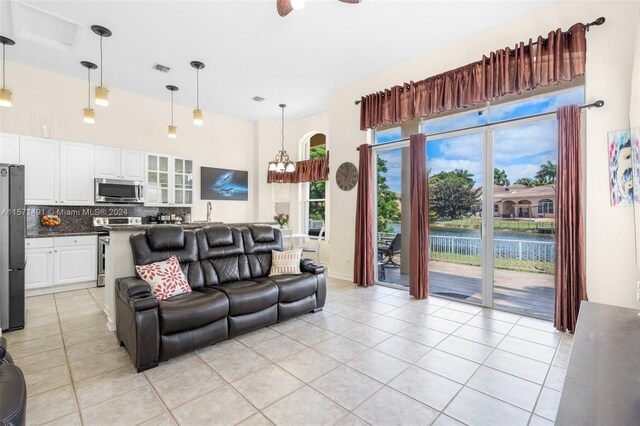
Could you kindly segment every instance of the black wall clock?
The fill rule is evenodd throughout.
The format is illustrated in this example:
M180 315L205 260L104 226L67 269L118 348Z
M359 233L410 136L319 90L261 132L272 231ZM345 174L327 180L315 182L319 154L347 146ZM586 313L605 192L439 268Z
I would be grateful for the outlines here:
M349 191L355 187L358 181L358 169L354 164L349 162L345 162L340 165L337 170L336 175L336 182L339 188L345 191Z

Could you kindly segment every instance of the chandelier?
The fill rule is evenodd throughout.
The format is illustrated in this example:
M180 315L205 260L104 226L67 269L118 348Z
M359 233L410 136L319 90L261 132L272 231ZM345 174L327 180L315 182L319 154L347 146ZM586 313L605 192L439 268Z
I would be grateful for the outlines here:
M274 171L278 173L286 172L290 173L295 171L295 163L291 161L289 156L284 147L284 142L285 138L284 127L285 123L284 118L284 109L286 108L286 104L280 104L279 106L282 110L282 134L281 149L276 155L273 161L269 163L268 171Z

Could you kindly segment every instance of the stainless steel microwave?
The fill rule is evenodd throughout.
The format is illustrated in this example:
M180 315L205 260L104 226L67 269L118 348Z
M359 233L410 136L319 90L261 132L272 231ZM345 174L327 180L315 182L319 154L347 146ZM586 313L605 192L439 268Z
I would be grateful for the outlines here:
M144 203L144 192L143 183L138 181L115 179L111 179L95 178L95 203L123 204L140 204Z

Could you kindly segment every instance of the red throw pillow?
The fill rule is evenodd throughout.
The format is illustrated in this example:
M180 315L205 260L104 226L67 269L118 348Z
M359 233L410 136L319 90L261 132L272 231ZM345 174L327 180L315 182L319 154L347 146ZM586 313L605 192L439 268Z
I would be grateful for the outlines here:
M164 300L177 295L192 292L191 288L187 280L180 267L180 264L176 256L172 256L167 260L144 265L137 265L136 269L141 278L149 284L155 297L159 300Z

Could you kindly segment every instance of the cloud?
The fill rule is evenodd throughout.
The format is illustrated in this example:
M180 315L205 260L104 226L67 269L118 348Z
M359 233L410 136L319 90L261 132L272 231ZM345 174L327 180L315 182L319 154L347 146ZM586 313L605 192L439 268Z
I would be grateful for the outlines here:
M505 162L511 163L519 159L524 159L532 157L538 157L544 155L550 159L555 158L557 154L557 123L554 121L546 121L537 123L505 129L499 129L494 132L494 160L497 164Z
M491 118L492 122L497 122L519 117L524 117L535 114L555 111L558 107L571 104L582 104L584 101L584 88L577 89L566 92L533 98L522 102L517 102L502 106L498 105L491 108Z

